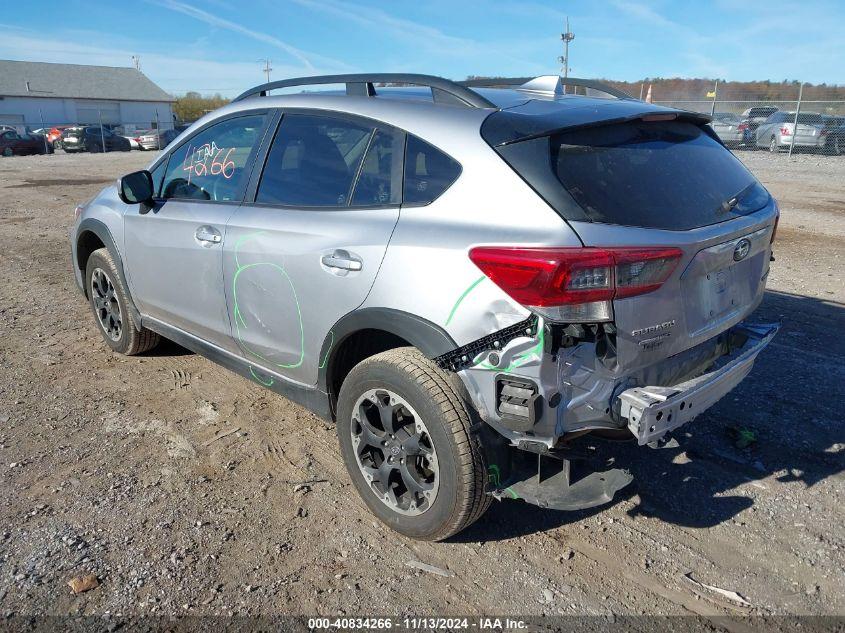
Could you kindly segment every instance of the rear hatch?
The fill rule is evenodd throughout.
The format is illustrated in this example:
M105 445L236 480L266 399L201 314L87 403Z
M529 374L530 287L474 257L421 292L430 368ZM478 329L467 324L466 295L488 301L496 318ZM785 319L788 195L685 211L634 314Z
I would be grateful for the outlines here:
M559 118L566 124L499 143L495 149L573 228L587 249L606 249L620 254L631 248L674 248L676 259L669 275L648 292L622 298L619 287L612 301L612 317L616 330L616 365L621 371L644 367L710 339L744 319L759 303L765 286L776 207L769 194L733 154L724 148L706 127L707 118L688 113L655 108L636 102L622 104L627 116L618 116L622 109L610 107L604 119L598 106L586 122L580 123L565 115ZM625 267L625 275L638 275L637 264Z
M80 127L76 127L74 128L68 128L63 131L62 135L64 144L75 147L83 143L84 129Z
M794 119L785 125L788 130L795 133L795 143L816 145L822 135L822 131L825 127L825 122L820 115L812 113L799 113L798 118L797 127L795 126Z

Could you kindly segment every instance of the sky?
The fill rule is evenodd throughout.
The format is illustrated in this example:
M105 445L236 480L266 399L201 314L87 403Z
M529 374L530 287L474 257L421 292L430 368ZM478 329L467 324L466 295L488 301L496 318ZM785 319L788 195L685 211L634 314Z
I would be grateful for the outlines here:
M533 76L560 72L561 35L567 15L576 38L570 46L570 76L636 81L648 77L703 77L730 80L795 80L845 85L845 3L841 0L595 0L591 1L443 0L377 2L373 0L115 0L107 3L90 0L2 0L0 15L0 59L130 66L133 54L140 57L141 70L164 89L176 95L191 91L231 96L264 81L263 59L271 59L271 79L340 72L423 72L461 80L470 75L501 76Z

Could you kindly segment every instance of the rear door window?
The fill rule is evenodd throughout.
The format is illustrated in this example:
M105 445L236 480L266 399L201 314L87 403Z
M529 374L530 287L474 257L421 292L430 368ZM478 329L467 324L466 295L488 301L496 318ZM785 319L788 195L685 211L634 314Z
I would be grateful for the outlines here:
M184 199L223 202L240 200L245 186L255 152L262 137L267 116L262 113L226 119L202 130L171 153L162 183L160 197L166 199Z
M452 158L428 143L414 136L408 135L406 149L404 173L404 187L403 204L411 204L424 205L433 201L452 185L461 173L461 166Z
M550 137L551 161L558 180L591 220L597 222L665 229L684 230L715 223L762 208L769 200L769 195L737 158L697 125L680 121L657 122L637 121L613 125L569 131Z
M337 117L293 114L285 114L270 149L257 191L256 203L302 207L345 207L349 205L355 181L374 132L374 127Z

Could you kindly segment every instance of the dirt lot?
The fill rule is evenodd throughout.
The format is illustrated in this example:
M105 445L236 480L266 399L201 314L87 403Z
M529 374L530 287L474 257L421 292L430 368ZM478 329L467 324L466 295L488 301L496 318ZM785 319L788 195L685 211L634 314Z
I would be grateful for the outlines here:
M109 353L71 277L67 231L75 206L117 176L147 164L151 154L133 154L36 156L0 160L0 613L11 614L645 614L736 614L728 600L683 578L688 572L700 582L739 592L752 606L752 614L845 614L845 439L841 407L845 377L845 158L739 154L780 200L782 216L767 296L758 314L760 320L783 320L783 329L743 385L683 431L680 448L655 450L616 443L611 448L637 479L611 507L580 513L556 513L511 501L496 503L478 524L449 543L427 544L405 540L376 523L356 496L339 457L334 429L299 407L172 344L144 357L125 358ZM65 582L83 571L98 575L100 587L74 597ZM731 428L753 430L757 442L738 449ZM407 565L415 560L445 570L445 577Z

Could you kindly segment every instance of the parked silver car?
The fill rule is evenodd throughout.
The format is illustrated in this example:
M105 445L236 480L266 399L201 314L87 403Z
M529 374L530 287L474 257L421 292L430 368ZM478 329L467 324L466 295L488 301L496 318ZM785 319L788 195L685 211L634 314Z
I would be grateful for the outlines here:
M743 130L739 128L742 121L740 116L734 113L716 112L713 116L710 126L722 142L729 147L738 147L744 143Z
M798 112L797 125L796 129L796 112L778 111L767 118L765 122L759 125L755 133L755 143L758 148L767 148L774 153L787 149L792 145L794 148L808 150L822 150L825 146L827 130L824 118L821 114L810 112Z
M175 129L162 130L164 131L150 130L139 132L134 139L141 150L153 150L157 151L163 149L180 134Z
M743 379L778 327L747 322L764 293L778 213L775 201L743 165L712 136L707 116L643 103L602 84L569 78L566 83L599 91L608 98L564 94L560 77L541 77L514 89L471 89L444 79L422 75L376 74L293 79L260 85L189 127L145 170L129 174L80 207L70 231L74 273L108 347L129 356L151 350L163 335L335 422L342 454L355 487L373 513L393 529L418 539L445 539L480 518L492 498L517 498L548 508L572 510L605 504L633 478L622 467L575 478L571 459L587 456L578 443L606 435L654 445L717 402ZM345 92L266 96L270 89L345 83ZM421 88L382 87L409 83Z

